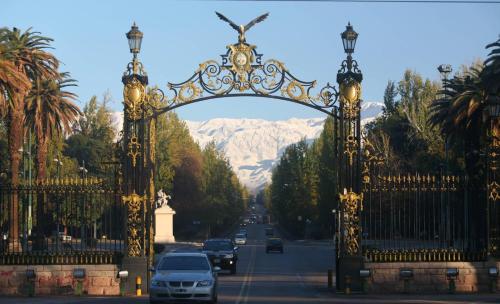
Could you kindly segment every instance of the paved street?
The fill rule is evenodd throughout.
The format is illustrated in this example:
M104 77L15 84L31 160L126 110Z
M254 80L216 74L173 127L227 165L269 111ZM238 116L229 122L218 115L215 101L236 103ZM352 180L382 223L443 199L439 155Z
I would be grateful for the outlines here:
M333 265L333 253L331 244L327 242L303 242L299 241L285 242L285 253L265 253L264 240L265 240L264 225L253 224L247 227L249 240L247 245L240 246L240 255L236 276L224 272L219 275L219 303L244 304L301 303L358 303L367 301L374 303L499 303L500 299L499 295L373 295L356 295L346 296L333 293L326 288L327 280L325 271ZM30 303L76 303L80 304L95 303L148 303L148 297L144 296L139 298L135 297L122 298L118 297L69 297L13 298L0 298L0 303L11 303L15 304Z

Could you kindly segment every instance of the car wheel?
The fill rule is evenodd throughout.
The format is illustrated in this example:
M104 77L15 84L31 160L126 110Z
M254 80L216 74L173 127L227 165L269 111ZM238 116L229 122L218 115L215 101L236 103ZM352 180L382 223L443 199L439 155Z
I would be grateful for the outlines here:
M232 274L236 274L236 264L233 264L233 265L230 270L231 275Z

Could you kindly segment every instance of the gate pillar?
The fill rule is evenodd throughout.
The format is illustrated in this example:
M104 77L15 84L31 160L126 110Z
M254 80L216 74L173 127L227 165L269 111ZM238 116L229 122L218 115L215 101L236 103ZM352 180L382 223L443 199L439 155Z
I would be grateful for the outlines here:
M147 111L148 99L146 88L148 81L147 75L137 57L140 50L143 35L134 23L130 31L126 34L129 41L130 50L133 55L133 60L128 65L122 79L124 86L123 94L124 100L124 111L122 145L123 194L122 201L126 207L125 224L125 251L121 269L129 271L127 293L134 293L136 288L135 283L137 277L141 277L143 292L149 287L149 268L152 264L153 255L152 246L152 205L154 201L154 153L155 121Z
M340 220L340 242L337 254L338 263L336 288L341 291L346 290L361 291L361 282L359 276L359 271L363 266L363 260L361 248L361 214L363 199L361 191L361 120L360 116L361 104L361 88L362 74L356 61L352 59L352 55L358 35L349 23L341 36L347 57L342 63L337 75L337 81L339 85L340 119L338 163L339 202Z

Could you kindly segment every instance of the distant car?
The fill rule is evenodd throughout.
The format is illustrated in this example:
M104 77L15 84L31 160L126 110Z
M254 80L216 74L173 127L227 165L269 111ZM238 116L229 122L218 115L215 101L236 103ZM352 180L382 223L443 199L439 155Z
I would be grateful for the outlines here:
M247 240L246 234L241 233L237 233L239 234L236 234L234 240L235 244L240 245L245 245Z
M69 235L67 235L63 232L59 232L58 235L59 239L62 241L71 241L72 239L73 238Z
M240 222L240 227L245 227L248 225L244 222L242 222L241 224Z
M268 236L273 236L274 234L274 229L272 228L265 228L265 235Z
M200 253L168 253L161 258L151 280L151 284L149 294L150 303L162 303L166 301L182 301L212 303L217 303L217 285L218 287L217 272L221 269L218 267L212 267L206 254Z
M281 253L283 253L284 252L283 247L283 243L281 239L279 238L268 238L266 242L266 253L268 253L272 251L277 251Z
M203 247L202 252L206 254L214 267L218 266L222 269L230 270L231 274L236 274L238 256L237 253L238 247L234 246L232 240L228 239L210 239L205 241Z

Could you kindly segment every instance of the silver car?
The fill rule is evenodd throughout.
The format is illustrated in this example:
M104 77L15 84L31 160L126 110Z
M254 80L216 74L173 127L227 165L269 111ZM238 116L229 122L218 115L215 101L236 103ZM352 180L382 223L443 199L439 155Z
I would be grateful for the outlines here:
M175 252L169 253L162 257L158 264L151 281L150 292L150 303L161 303L181 301L186 302L192 301L196 302L217 303L217 273L221 269L218 267L212 267L206 255L202 253L193 253L189 252L179 253Z

